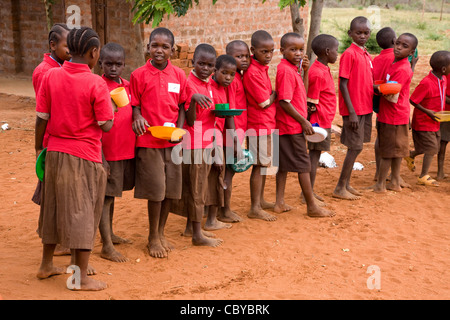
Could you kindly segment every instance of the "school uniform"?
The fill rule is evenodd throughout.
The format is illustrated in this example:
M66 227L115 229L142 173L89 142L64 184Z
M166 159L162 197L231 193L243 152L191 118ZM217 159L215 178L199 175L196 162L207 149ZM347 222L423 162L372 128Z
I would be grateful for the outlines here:
M313 112L310 117L310 121L312 124L316 123L323 129L327 130L327 137L324 141L317 143L308 142L308 149L312 150L329 151L331 142L331 125L336 113L337 104L335 87L333 78L330 71L330 68L317 60L309 67L308 76L308 83L307 102L310 102L316 105L317 111Z
M311 168L302 126L292 117L284 111L280 104L280 101L290 102L297 112L306 119L307 113L306 92L298 66L283 58L277 67L276 82L277 101L276 106L276 125L279 135L279 170L283 171L305 173L310 172Z
M440 123L431 119L424 113L416 108L414 108L411 126L415 149L416 152L431 155L437 154L439 152L440 142ZM446 77L438 78L431 71L428 75L422 79L418 86L415 89L410 98L411 101L435 112L444 110L445 102L445 95L447 88L447 81Z
M231 84L226 88L227 98L229 104L231 109L242 109L244 110L241 115L234 116L235 130L237 136L239 140L240 145L244 144L244 139L246 134L248 113L247 110L247 100L245 91L243 83L243 78L242 74L237 72ZM233 147L233 144L227 140L224 144L227 146ZM230 136L224 135L225 141Z
M381 50L380 54L373 59L373 77L374 81L381 81L385 79L386 71L388 66L393 62L395 58L394 53L394 48L388 48ZM380 100L380 95L374 94L373 99L373 111L378 113Z
M276 108L275 104L268 105L272 91L272 84L268 73L269 67L261 64L252 55L249 68L244 72L243 79L243 83L247 99L247 142L249 149L255 157L255 161L257 165L267 167L271 165L272 157L272 134L276 126Z
M140 107L142 116L150 126L162 126L167 122L177 124L180 105L184 103L185 99L184 92L186 84L186 77L184 71L168 62L165 70L159 70L152 65L149 59L146 64L132 72L130 78L131 106ZM171 155L175 145L168 141L154 137L149 131L136 138L136 153L135 198L145 199L156 202L162 201L166 198L171 199L181 199L181 178L182 180L181 165L173 162Z
M114 115L114 124L110 131L103 132L102 141L102 148L105 159L108 163L110 168L110 173L107 180L107 185L105 195L113 197L122 197L122 191L132 190L134 188L135 174L135 146L136 136L132 129L132 108L130 103L128 105L117 109ZM129 82L121 77L120 84L115 81L109 79L104 75L101 76L106 83L110 92L116 88L124 87L127 92L128 96L130 96Z
M92 249L96 232L102 213L106 182L106 174L102 162L101 140L102 136L101 123L110 120L114 117L108 88L105 82L97 75L93 74L86 64L65 62L62 68L49 70L45 76L39 91L36 109L38 116L50 120L47 125L47 130L49 134L41 211L38 232L44 244L60 244L64 247L75 249Z
M352 130L349 118L349 110L339 89L339 110L340 114L343 118L343 127L341 135L341 142L352 150L362 150L364 142L370 142L372 126L373 98L373 80L372 61L369 54L366 49L358 46L354 42L344 52L340 57L339 78L343 78L348 79L348 90L352 104L359 121L359 127L357 131Z
M441 122L440 125L440 129L441 141L450 141L450 122ZM447 76L447 85L446 96L449 96L450 98L450 74L448 75ZM450 112L450 104L446 103L444 110Z
M408 138L410 114L410 105L409 101L410 85L413 74L409 61L406 58L399 61L389 64L386 70L385 80L395 81L402 85L398 98L397 103L390 102L383 96L381 96L378 117L378 123L377 127L378 131L379 153L382 158L401 158L409 156L409 143Z

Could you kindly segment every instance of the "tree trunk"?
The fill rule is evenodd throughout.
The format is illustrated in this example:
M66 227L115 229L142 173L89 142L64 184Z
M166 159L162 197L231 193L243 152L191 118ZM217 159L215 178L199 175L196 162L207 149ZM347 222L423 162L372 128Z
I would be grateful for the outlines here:
M50 33L50 31L53 26L53 9L52 11L53 0L43 0L45 8L47 25L48 30Z
M305 36L304 31L303 19L301 18L298 4L295 3L290 5L291 20L292 24L293 32L298 33L303 37Z
M315 56L311 48L311 43L314 38L320 33L320 29L322 13L323 8L324 4L324 0L313 0L312 3L310 17L310 26L308 36L307 48L306 53L310 61L311 64L315 58Z

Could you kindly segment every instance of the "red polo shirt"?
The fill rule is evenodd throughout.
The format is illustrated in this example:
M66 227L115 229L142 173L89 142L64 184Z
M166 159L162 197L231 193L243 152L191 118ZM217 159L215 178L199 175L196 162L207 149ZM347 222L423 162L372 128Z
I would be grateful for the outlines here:
M183 139L183 148L188 149L198 149L213 148L213 141L215 122L216 118L213 112L211 110L214 108L214 104L211 108L203 109L200 105L196 104L195 106L196 110L196 118L194 126L189 126L185 121L184 129L188 132ZM210 77L207 82L200 79L191 72L188 77L186 87L186 98L185 109L188 110L190 105L192 96L197 93L207 96L214 101L211 83L213 81Z
M397 103L393 103L387 100L382 96L380 100L380 104L378 116L378 121L389 124L396 125L403 125L409 123L410 115L410 105L409 101L410 85L413 74L410 64L407 58L405 58L397 62L389 64L386 69L385 78L379 80L387 80L388 77L390 81L395 81L402 85L402 86Z
M244 109L241 115L234 116L235 127L237 135L241 144L243 143L245 135L247 128L247 100L242 78L242 76L240 73L236 73L232 83L226 88L228 100L230 105L230 109Z
M394 49L393 48L389 48L387 49L383 49L378 56L376 56L373 60L373 78L375 81L378 80L385 80L386 71L389 65L392 64L395 58L394 53Z
M62 68L54 68L48 71L44 77L39 92L36 109L37 112L50 114L50 118L46 128L49 134L47 150L67 153L80 158L95 162L102 163L101 147L102 130L97 122L112 120L114 116L109 91L107 86L100 76L93 74L87 64L79 64L66 61Z
M450 97L450 74L448 75L447 76L447 88L446 95ZM446 109L446 111L450 111L450 103L446 103L445 111Z
M132 109L131 104L120 108L114 113L114 124L111 130L107 132L103 132L102 143L103 152L106 160L109 161L115 161L131 159L135 157L135 148L136 136L132 128ZM122 83L120 84L107 78L104 74L102 77L106 83L110 92L115 89L120 87L124 87L130 96L129 83L126 79L120 78Z
M159 70L152 65L151 60L148 60L146 64L132 72L130 79L131 103L132 106L140 107L142 116L146 119L150 126L162 126L167 122L177 125L180 104L184 103L185 99L184 92L186 85L186 76L184 71L177 67L172 65L169 59L165 70ZM174 144L162 139L153 137L151 133L147 132L146 134L137 137L136 146L150 148L165 148L174 146Z
M332 122L335 116L337 102L334 81L328 66L316 60L311 66L308 72L308 88L307 99L316 105L317 111L311 114L310 123L318 123L321 128L331 128Z
M431 72L424 78L421 81L414 91L410 98L413 102L433 111L439 111L443 110L441 102L443 93L444 93L443 99L445 99L445 93L447 89L447 80L445 76L439 79ZM419 131L430 131L435 132L440 129L440 123L431 119L424 113L416 108L414 108L412 122L412 129ZM444 105L445 107L445 100Z
M248 135L269 135L276 127L276 122L275 118L276 114L276 107L275 103L263 109L258 105L270 99L270 95L272 94L272 84L268 73L269 67L261 64L252 57L249 68L244 72L243 79L243 83L247 99L247 123L248 129L254 129L247 132Z
M373 113L373 82L372 62L369 53L365 50L352 43L350 47L346 49L340 58L339 77L342 78L348 79L348 90L352 104L357 115L363 115ZM341 93L339 90L339 111L342 116L348 116L349 112Z
M280 100L288 100L292 105L305 119L307 115L306 92L301 75L297 66L282 58L280 63L277 67L276 82L277 101L276 124L280 135L290 134L291 135L301 133L304 131L303 130L299 122L298 122L288 114L284 110L279 103Z
M42 81L42 77L44 76L47 71L53 68L57 68L62 66L55 60L50 56L50 53L45 53L44 56L43 61L34 69L32 77L32 82L34 89L36 95L37 95Z
M219 85L215 80L211 79L211 85L214 104L223 104L228 103L227 93L225 87ZM225 118L216 117L215 120L215 128L218 128L215 132L217 144L219 146L223 146L223 137L225 126Z

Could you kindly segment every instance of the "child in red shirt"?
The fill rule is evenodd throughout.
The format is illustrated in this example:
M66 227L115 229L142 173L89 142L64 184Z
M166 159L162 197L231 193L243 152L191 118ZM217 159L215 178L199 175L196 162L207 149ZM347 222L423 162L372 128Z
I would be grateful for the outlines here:
M46 154L44 184L38 232L43 241L43 253L41 266L37 274L38 278L45 278L64 271L53 266L53 254L57 243L71 249L73 264L80 268L76 275L80 281L68 289L80 290L103 290L107 284L87 276L90 253L93 248L97 228L101 217L106 183L106 173L102 164L101 139L103 131L109 131L113 124L113 111L110 95L105 82L91 71L98 61L100 50L100 40L94 30L85 27L71 30L67 39L68 45L72 58L71 62L65 61L63 68L53 68L44 76L37 101L37 110L35 147L37 156L42 152L44 132L48 129L49 136Z
M382 96L380 100L377 129L378 133L378 148L380 159L380 166L374 191L380 193L386 192L386 189L401 192L400 166L403 158L409 154L409 144L408 139L410 111L409 101L410 85L413 75L408 56L413 55L418 43L417 37L409 33L405 33L397 37L394 48L394 58L393 62L389 64L386 70L385 81L395 81L402 85L400 93L394 98L390 96ZM390 184L386 185L386 180L390 168L392 172Z
M226 54L235 58L237 70L234 78L231 84L226 89L228 101L231 109L244 109L241 115L234 116L235 132L238 138L238 141L234 141L230 136L224 135L226 148L230 147L237 152L240 152L246 134L247 126L247 101L242 79L243 73L248 69L250 62L250 51L247 44L241 40L234 40L227 44L226 49ZM218 219L223 222L239 222L243 220L237 213L231 210L231 206L232 182L235 172L227 166L225 166L225 175L224 179L226 183L226 188L224 191L224 206L219 212Z
M272 59L275 46L273 39L270 34L263 30L259 30L252 34L251 43L251 48L252 55L250 61L250 65L243 76L243 83L247 98L247 111L248 119L247 140L249 148L255 159L250 179L251 207L247 217L271 221L277 220L275 216L263 210L275 206L264 201L265 174L265 169L271 165L272 135L276 127L276 107L274 103L276 99L276 93L272 89L272 84L268 72L269 67L268 65Z
M132 108L130 103L129 105L119 108L115 107L114 122L114 127L109 131L103 133L102 140L102 147L104 158L104 162L107 167L108 176L102 218L100 221L99 229L102 240L102 244L101 257L116 262L124 262L129 260L114 248L114 243L130 243L130 241L117 236L112 232L112 224L114 212L114 203L115 197L121 197L123 191L132 190L134 186L135 170L135 144L136 136L132 129ZM108 43L101 50L99 64L103 71L102 78L106 83L110 92L115 89L122 87L126 89L128 95L130 97L129 82L121 77L125 64L125 51L123 47L115 43Z
M306 92L300 72L300 64L303 57L304 44L304 40L298 33L287 33L281 38L280 47L280 51L284 56L277 68L276 83L277 100L278 98L276 118L277 127L279 134L279 168L276 177L276 200L274 211L280 213L291 209L292 208L284 203L284 196L287 174L289 172L297 172L300 185L302 189L307 205L307 214L312 217L321 217L335 215L332 213L319 207L316 202L313 193L310 180L310 162L306 145L305 135L312 135L314 131L310 123L307 119L307 113Z
M186 84L186 77L184 71L172 65L169 59L174 50L174 37L172 32L165 28L156 28L151 33L148 46L150 58L145 65L133 71L130 78L131 102L133 109L133 131L138 135L136 143L136 155L135 198L147 200L149 224L148 249L150 256L160 258L166 257L173 247L165 238L164 230L172 201L181 199L182 172L180 164L173 161L172 152L176 143L155 137L146 129L151 126L162 126L167 122L181 129L184 122L185 116L183 105L185 100L184 95Z
M338 55L338 49L339 43L337 39L330 35L322 34L313 39L311 46L317 58L309 69L308 76L308 89L307 96L308 112L310 116L309 122L316 123L322 128L326 129L328 134L325 140L319 143L308 142L308 146L311 165L311 171L310 176L312 189L314 186L317 168L322 151L329 151L331 142L331 127L336 111L336 95L334 81L329 68L328 64L336 62ZM323 198L314 193L315 198L321 201L325 200Z
M340 113L343 118L343 127L341 137L341 141L347 148L347 153L342 167L340 176L336 187L333 193L333 197L341 199L354 200L359 199L362 194L349 185L354 163L357 157L363 149L363 143L370 141L372 125L373 99L373 85L372 62L369 54L364 46L369 38L371 32L370 27L370 23L367 18L360 16L352 20L348 33L354 42L344 52L341 56L339 70L339 109Z
M440 149L438 155L438 169L437 176L436 180L442 180L446 178L446 176L444 173L444 165L446 149L447 145L450 140L450 122L441 122L440 127L441 136ZM450 112L450 73L447 76L447 83L446 102L445 111Z
M422 169L421 173L418 178L418 183L427 186L438 186L438 183L428 175L429 169L434 155L439 152L440 136L440 124L437 119L435 112L444 110L447 81L446 77L450 72L450 51L437 51L430 57L430 65L432 69L428 75L423 79L415 89L410 98L410 102L414 107L412 122L412 132L414 144L414 150L411 151L409 157L405 158L410 169L414 171L414 160L417 155L424 154Z

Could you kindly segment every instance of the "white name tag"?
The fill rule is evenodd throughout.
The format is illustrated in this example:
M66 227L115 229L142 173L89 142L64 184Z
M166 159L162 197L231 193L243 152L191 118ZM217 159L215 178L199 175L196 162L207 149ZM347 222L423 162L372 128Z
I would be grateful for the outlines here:
M208 91L210 92L210 97L213 98L213 94L212 91Z
M180 93L180 84L174 83L168 83L168 92L179 93Z

